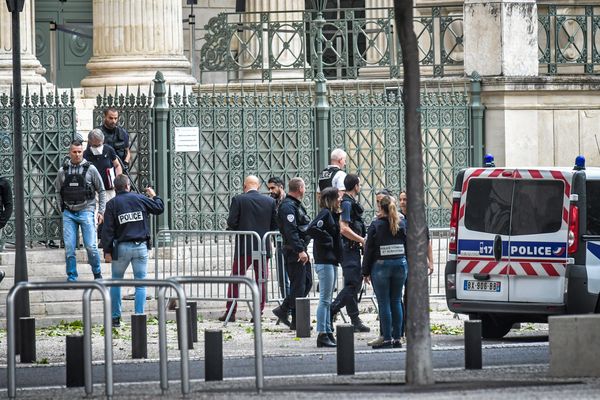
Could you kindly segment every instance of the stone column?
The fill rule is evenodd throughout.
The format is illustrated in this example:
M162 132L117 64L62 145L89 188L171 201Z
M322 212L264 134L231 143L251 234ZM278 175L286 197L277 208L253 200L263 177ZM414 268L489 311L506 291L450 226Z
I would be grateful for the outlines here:
M389 78L389 67L376 66L387 53L391 58L390 62L395 58L396 52L391 50L398 48L399 44L395 27L395 22L392 18L392 30L393 34L390 42L384 31L380 33L367 33L367 49L366 58L367 64L366 68L362 68L359 73L361 78ZM389 10L380 8L394 8L393 0L366 0L366 20L373 22L367 23L366 30L382 28L374 22L379 19L388 19L390 16Z
M191 75L190 64L184 54L183 42L182 5L181 0L93 0L93 55L86 67L91 72L81 83L87 97L94 96L108 87L132 85L150 85L158 69L162 72L168 84L178 87L196 84L196 80Z
M246 0L246 12L253 13L247 16L246 21L255 23L260 21L260 12L273 12L268 15L268 22L262 24L263 31L262 37L262 65L265 70L269 68L269 59L271 52L276 64L280 64L280 69L271 70L272 78L277 79L287 78L292 79L300 79L304 77L304 73L295 61L299 56L302 62L301 68L304 68L304 57L300 57L303 38L301 31L297 34L292 33L293 27L284 24L281 29L274 33L271 43L269 41L269 29L274 28L273 24L282 21L300 23L303 19L302 12L305 8L304 0ZM242 70L241 79L261 79L262 71L254 70ZM246 51L246 54L242 54L242 65L249 64L250 53ZM256 44L251 42L249 47L251 54L257 54ZM304 50L308 51L309 47L306 43ZM249 38L250 34L246 32L245 37Z
M481 76L538 76L538 22L536 0L464 0L464 32L465 54L464 66L466 75L470 75L473 71L477 71Z
M35 18L34 3L30 0L25 0L25 4L24 9L20 16L21 54L22 69L21 70L23 84L47 84L46 80L43 76L45 70L35 56ZM8 90L12 84L12 18L4 1L0 2L0 90Z

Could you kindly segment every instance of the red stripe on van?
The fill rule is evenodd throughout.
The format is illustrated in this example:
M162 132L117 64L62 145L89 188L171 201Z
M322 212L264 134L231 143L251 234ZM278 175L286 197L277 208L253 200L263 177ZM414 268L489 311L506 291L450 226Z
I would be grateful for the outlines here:
M522 176L521 174L518 170L514 170L513 174L513 178L518 179L522 178Z
M479 262L477 261L472 261L467 264L467 265L462 271L462 273L469 273L476 267Z
M508 265L504 267L499 273L499 275L504 275L509 274L510 269L509 271L510 265L509 267Z
M567 224L568 222L569 214L568 210L564 207L563 208L563 219Z
M528 170L528 171L532 178L536 179L540 179L543 178L543 177L540 171L538 170Z
M489 262L480 272L480 273L485 274L490 273L494 267L495 267L499 264L498 263L494 261L495 262Z
M546 263L542 263L542 266L546 272L549 276L560 276L560 275L554 266L554 265Z
M495 170L491 172L488 176L491 177L496 177L501 175L504 170L505 169L495 169Z
M534 275L534 276L538 275L535 270L530 263L520 263L521 266L527 275Z
M556 179L558 180L562 180L565 184L565 195L568 196L569 196L571 191L570 186L570 184L561 172L557 171L550 171L551 175Z
M465 193L467 189L468 183L470 179L476 177L480 175L484 172L484 169L475 169L472 174L468 176L464 183L463 182L462 193Z
M459 220L462 220L464 216L465 212L465 206L464 204L460 207L459 212Z

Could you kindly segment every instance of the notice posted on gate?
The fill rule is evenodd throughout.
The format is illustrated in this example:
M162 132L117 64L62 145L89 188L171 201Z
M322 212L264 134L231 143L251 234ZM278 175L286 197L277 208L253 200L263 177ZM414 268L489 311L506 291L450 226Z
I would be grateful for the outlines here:
M175 152L199 152L200 146L200 136L198 127L175 127Z

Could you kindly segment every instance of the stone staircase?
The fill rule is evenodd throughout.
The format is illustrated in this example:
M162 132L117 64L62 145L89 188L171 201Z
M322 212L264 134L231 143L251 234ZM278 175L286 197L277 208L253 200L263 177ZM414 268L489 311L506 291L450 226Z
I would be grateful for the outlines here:
M36 318L36 326L40 327L56 324L62 320L67 321L82 320L82 290L61 290L43 291L30 291L30 308L31 316ZM28 277L31 282L58 281L66 281L65 260L64 249L50 249L43 248L27 250ZM0 327L5 328L6 324L6 299L8 292L14 283L14 276L15 254L13 250L0 253L0 269L5 270L6 276L0 284ZM79 280L93 280L93 275L87 259L86 250L77 250L77 257ZM101 321L102 310L101 297L96 291L92 298L92 314L95 321ZM134 300L122 300L123 316L128 315L134 311ZM146 313L155 314L157 309L157 302L153 299L146 302ZM102 263L102 273L104 277L111 278L110 264ZM147 279L154 279L154 259L150 259ZM130 267L125 274L125 279L133 279L133 274ZM133 292L134 288L122 288L123 295ZM154 289L148 288L146 293L154 297Z

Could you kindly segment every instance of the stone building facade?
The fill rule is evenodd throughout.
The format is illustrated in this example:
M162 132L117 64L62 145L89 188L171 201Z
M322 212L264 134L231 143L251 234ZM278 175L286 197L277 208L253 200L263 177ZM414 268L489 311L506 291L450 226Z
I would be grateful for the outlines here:
M600 148L596 145L600 124L600 98L597 94L599 86L600 55L596 45L600 2L593 0L582 2L560 0L544 3L533 0L502 0L426 1L416 0L416 6L439 6L462 15L460 42L455 54L461 60L455 77L425 78L445 84L460 81L475 72L482 77L482 101L485 106L485 150L496 154L497 165L570 165L577 154L585 154L589 164L600 165ZM200 0L192 9L187 0L49 0L26 0L21 20L23 83L31 85L51 85L56 76L48 65L48 20L72 12L70 19L62 20L58 46L63 64L57 64L67 76L83 78L58 87L74 86L80 99L82 130L90 128L89 110L95 96L106 88L148 85L159 69L174 89L227 82L232 79L227 73L203 75L198 68L207 25L212 17L241 8L248 12L277 11L296 19L311 1L301 0ZM0 9L0 88L8 90L12 77L10 15L3 5ZM329 0L332 5L365 7L369 9L394 6L392 0L370 0L356 1ZM387 71L374 69L357 76L360 80L387 79ZM277 72L290 79L302 78L291 69ZM89 29L88 38L67 31L81 32L86 23ZM371 16L385 16L385 10L370 10ZM194 35L190 34L190 16L193 9Z

